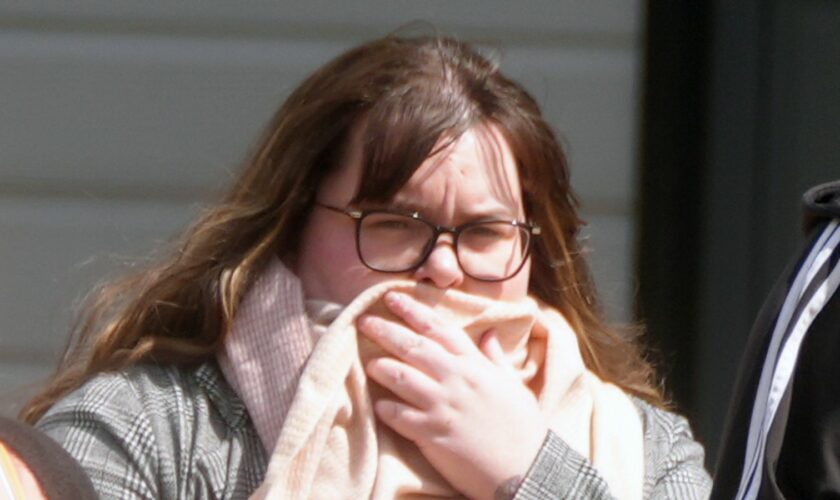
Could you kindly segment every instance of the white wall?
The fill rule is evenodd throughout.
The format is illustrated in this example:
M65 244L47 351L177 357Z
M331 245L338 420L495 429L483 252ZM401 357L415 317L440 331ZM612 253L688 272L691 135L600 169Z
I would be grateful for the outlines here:
M569 147L573 179L589 221L588 242L595 274L612 318L629 318L632 287L633 217L640 58L641 2L549 0L518 2L499 0L444 2L367 0L358 2L308 1L289 6L277 1L234 2L199 0L126 2L95 0L81 2L8 0L0 4L0 413L13 414L37 381L49 371L64 344L74 305L91 285L115 270L122 259L144 256L176 234L229 177L274 109L303 76L345 48L417 19L429 21L440 31L502 48L503 68L530 88Z

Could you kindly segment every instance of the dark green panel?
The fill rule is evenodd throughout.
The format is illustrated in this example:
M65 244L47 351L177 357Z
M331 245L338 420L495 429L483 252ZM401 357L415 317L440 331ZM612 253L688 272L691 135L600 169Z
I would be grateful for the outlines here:
M639 312L672 367L668 381L681 408L689 413L699 438L706 444L711 466L716 455L719 436L745 341L755 317L770 288L803 238L800 232L800 195L808 186L840 177L840 1L746 0L735 2L720 0L704 7L649 2L645 116L643 126ZM685 14L706 15L709 24L687 22ZM686 76L686 68L693 68L698 84ZM698 105L699 89L705 89L706 100ZM706 44L695 43L706 34Z

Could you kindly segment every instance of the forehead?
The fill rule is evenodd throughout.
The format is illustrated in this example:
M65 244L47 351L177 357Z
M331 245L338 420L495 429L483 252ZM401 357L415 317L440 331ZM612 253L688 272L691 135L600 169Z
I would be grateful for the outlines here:
M426 202L438 201L444 205L458 201L486 205L499 205L517 210L522 204L521 187L515 158L507 141L497 126L475 126L455 139L443 137L434 155L426 159L394 197L395 202L410 200L414 196L424 196Z
M391 190L393 196L376 199L355 199L363 182L363 177L378 167L366 159L363 141L365 136L364 126L358 126L351 129L344 156L336 169L325 177L319 189L319 200L344 205L354 201L383 203L390 202L407 205L437 203L444 204L459 196L477 204L505 206L516 212L521 212L522 200L521 187L515 157L504 135L497 126L490 124L474 126L456 137L444 134L433 148L431 155L412 171L407 181L397 186L374 186L377 193ZM391 168L398 168L406 166L402 164Z

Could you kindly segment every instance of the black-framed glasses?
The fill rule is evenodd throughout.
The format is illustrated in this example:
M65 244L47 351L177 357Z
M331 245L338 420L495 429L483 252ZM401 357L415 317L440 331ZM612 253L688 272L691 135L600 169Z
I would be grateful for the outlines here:
M372 270L389 273L400 273L416 270L425 262L434 249L440 234L449 233L453 234L453 245L459 266L466 275L481 281L502 281L512 278L521 270L530 255L533 239L541 233L538 226L515 220L498 219L473 221L454 227L439 226L421 217L417 212L411 213L383 209L367 210L344 209L317 202L316 206L346 215L356 221L356 249L361 262Z

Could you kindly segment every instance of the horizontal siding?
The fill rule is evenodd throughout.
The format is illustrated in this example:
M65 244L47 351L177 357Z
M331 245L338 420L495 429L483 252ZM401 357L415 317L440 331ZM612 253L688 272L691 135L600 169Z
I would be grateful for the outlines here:
M636 286L633 271L633 260L635 240L635 225L632 217L625 215L597 215L584 213L583 216L588 225L581 231L581 247L585 253L600 296L602 306L608 320L617 323L625 323L633 320L632 301Z
M375 37L411 22L424 21L462 36L490 38L511 37L553 41L558 37L582 37L590 44L618 38L623 40L636 38L641 13L640 2L553 0L529 0L525 2L510 2L502 0L444 2L407 0L367 0L360 2L337 2L333 0L308 0L304 2L278 2L274 0L252 0L245 5L225 0L148 0L141 2L99 0L75 1L71 4L58 0L5 0L0 6L0 20L7 25L56 30L77 27L92 31L98 27L109 31L158 30L169 32L192 32L205 29L216 36L220 33L233 33L249 36L302 35L315 38L358 36L365 38Z
M120 203L54 199L47 203L37 200L0 200L0 234L4 235L0 249L0 261L9 264L0 267L0 317L0 360L21 359L36 360L55 353L64 345L74 306L92 286L111 271L164 247L198 210L193 206L173 203L124 201Z
M0 34L0 66L8 70L0 81L0 95L10 96L0 103L0 195L19 190L107 195L112 191L138 197L200 197L224 184L281 101L304 76L345 47L338 43L297 42L284 44L255 41L234 43L142 37L12 34ZM635 118L634 79L638 65L633 50L551 49L512 45L499 53L504 67L531 90L569 148L575 188L593 211L628 210L632 201Z
M542 107L544 113L557 132L568 153L572 177L572 186L582 199L587 210L596 213L632 213L635 196L635 170L638 105L637 89L635 83L639 65L637 51L630 49L597 50L593 49L538 49L531 47L514 47L505 51L504 60L510 74L527 86Z
M235 44L122 37L59 35L47 39L29 34L16 45L0 43L0 66L10 70L0 81L0 92L13 98L0 102L3 132L0 136L0 179L10 186L28 185L39 189L82 188L96 192L114 189L179 197L204 194L229 177L271 114L295 83L324 60L342 49L336 44Z
M30 360L22 361L6 358L0 358L0 397L0 415L12 416L17 414L28 399L32 397L43 382L54 371L55 363L53 357L43 359L36 363Z

